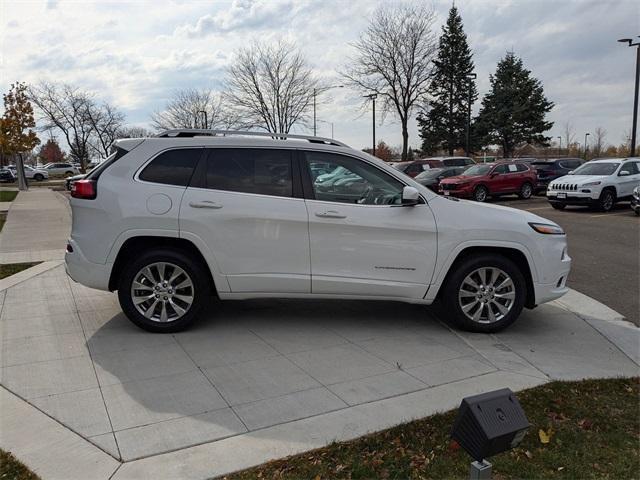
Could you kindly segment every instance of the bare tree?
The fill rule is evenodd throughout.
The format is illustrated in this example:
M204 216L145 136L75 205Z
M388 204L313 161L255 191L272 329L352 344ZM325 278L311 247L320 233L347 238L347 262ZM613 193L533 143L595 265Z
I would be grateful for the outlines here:
M62 134L69 148L70 154L74 161L78 161L84 170L89 161L90 141L93 131L93 126L90 119L89 110L92 104L92 99L90 95L67 84L58 85L46 82L42 82L28 91L32 101L37 107L41 115L42 127L44 131L59 130Z
M567 149L569 149L570 145L574 143L575 141L575 130L571 122L567 120L564 124L563 130L564 138L564 145L565 143Z
M104 158L108 157L111 144L118 138L118 131L122 128L125 117L124 114L119 111L114 107L106 102L100 105L90 102L87 108L88 119L93 130L90 140L89 145L100 157Z
M149 137L153 136L153 132L143 127L135 126L124 126L119 128L116 134L116 139L123 138L142 138Z
M605 142L607 132L603 127L598 127L594 130L593 141L592 153L595 159L601 156L606 147L606 140Z
M299 123L305 124L307 120L306 112L312 104L314 91L318 89L318 82L303 56L295 46L286 42L265 45L255 42L251 46L238 50L234 63L228 69L225 98L235 114L246 126L259 128L276 133L288 133L294 124Z
M433 31L435 16L434 8L421 5L402 4L398 5L383 5L376 10L367 28L354 45L358 54L350 63L343 74L349 84L360 90L365 94L377 94L385 111L392 111L399 117L402 128L403 145L402 150L402 160L406 159L408 148L408 122L416 102L427 93L433 69L433 59L437 50L437 38Z
M175 91L164 110L152 114L151 119L152 126L157 130L162 130L184 128L195 128L212 129L221 128L225 129L234 127L232 116L223 107L221 95L209 89L184 89Z

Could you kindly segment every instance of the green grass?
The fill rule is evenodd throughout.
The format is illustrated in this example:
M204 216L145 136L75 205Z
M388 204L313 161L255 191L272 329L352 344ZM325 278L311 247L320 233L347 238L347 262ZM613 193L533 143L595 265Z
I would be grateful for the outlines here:
M6 220L6 212L0 212L0 231L2 231L2 229Z
M10 202L14 200L18 194L18 191L4 190L0 190L0 202Z
M26 263L2 264L0 264L0 279L3 279L40 263L42 262L28 262ZM2 480L1 476L0 480Z
M640 470L640 412L639 408L640 378L628 379L587 380L578 382L554 382L518 393L518 397L532 426L521 445L512 451L498 455L490 459L493 464L493 479L500 480L521 478L586 479L623 479L638 478ZM413 479L468 478L470 458L448 437L457 412L451 411L418 420L347 442L334 443L324 448L269 463L224 477L230 480L259 479ZM539 430L552 434L549 443L542 443Z
M20 462L9 452L0 449L0 480L39 480L39 477Z

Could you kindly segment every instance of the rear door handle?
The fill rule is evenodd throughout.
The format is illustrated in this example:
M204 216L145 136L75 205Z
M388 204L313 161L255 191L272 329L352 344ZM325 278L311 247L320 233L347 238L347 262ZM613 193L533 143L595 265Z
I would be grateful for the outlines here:
M220 204L212 201L205 200L203 201L193 201L189 202L189 206L193 208L221 209L224 206Z
M331 218L342 219L347 218L347 216L339 213L338 211L332 210L328 210L330 211L321 212L317 212L314 214L318 217L327 218Z

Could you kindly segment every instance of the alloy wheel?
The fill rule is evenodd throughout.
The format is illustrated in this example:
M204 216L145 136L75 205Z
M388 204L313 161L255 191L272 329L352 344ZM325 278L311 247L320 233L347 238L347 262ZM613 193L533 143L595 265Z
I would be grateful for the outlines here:
M141 268L134 277L131 287L131 299L137 311L150 320L163 323L175 321L185 315L193 303L194 299L194 288L192 279L183 269L174 264L166 262L156 262Z
M602 202L602 204L603 210L608 211L613 207L613 195L609 192L605 192Z
M479 202L483 202L486 200L487 196L487 192L486 188L482 187L478 187L478 188L475 193L475 200Z
M459 288L458 297L459 306L466 317L475 322L482 323L493 323L502 320L510 311L515 301L516 293L514 282L509 275L499 268L489 267L482 267L473 271L464 279Z

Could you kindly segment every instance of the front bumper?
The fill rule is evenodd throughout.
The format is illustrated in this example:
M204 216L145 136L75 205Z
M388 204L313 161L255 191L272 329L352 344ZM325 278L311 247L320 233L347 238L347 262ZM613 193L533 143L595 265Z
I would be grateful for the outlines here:
M554 279L553 283L534 283L535 301L536 304L542 304L559 298L568 292L569 289L566 285L567 279L571 269L572 259L564 248L562 255L561 261L554 264L553 272L549 272L545 277Z
M592 205L596 201L598 197L592 198L593 193L579 192L563 192L547 190L547 197L548 201L568 205Z
M108 291L109 280L113 264L109 263L103 264L94 263L87 260L78 245L73 239L69 239L67 251L65 254L65 268L69 277L76 282L91 288Z
M446 196L452 196L458 198L471 198L473 190L469 187L465 187L458 189L453 190L451 189L443 189L442 186L439 189L439 194Z

